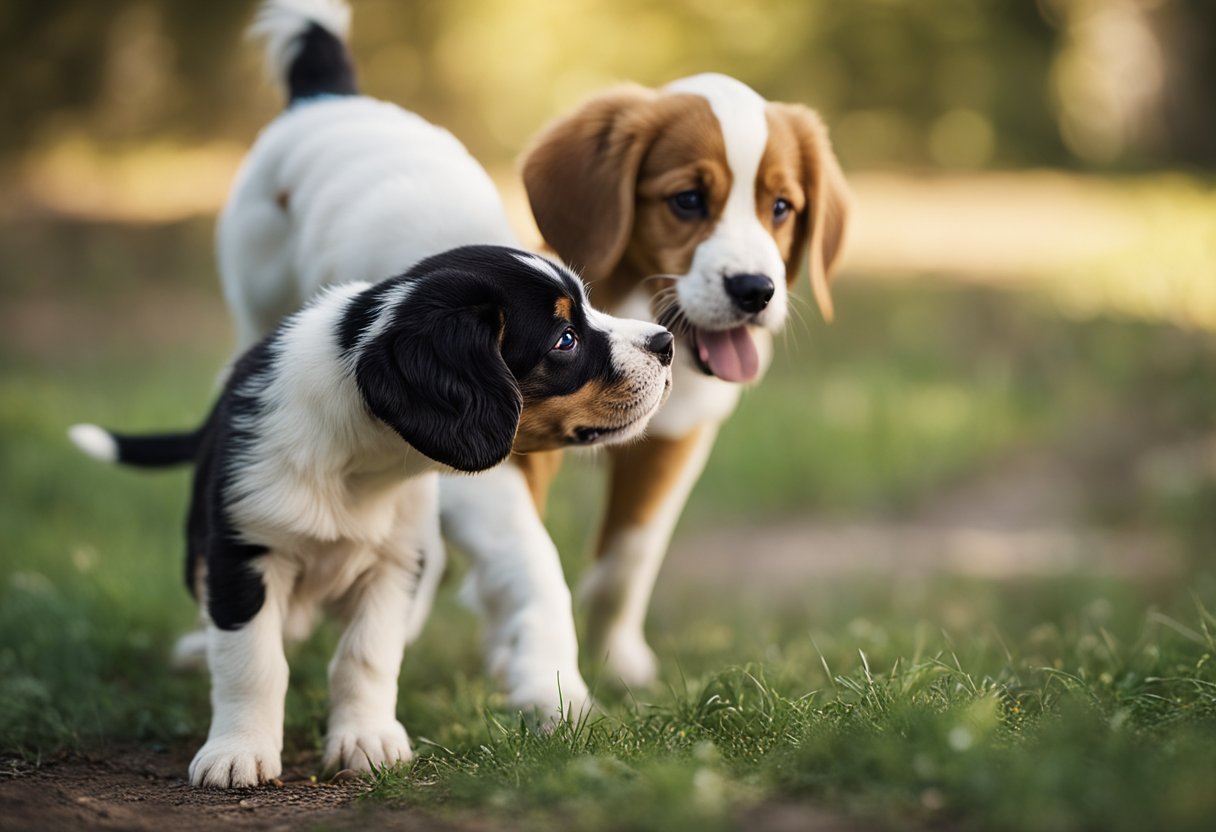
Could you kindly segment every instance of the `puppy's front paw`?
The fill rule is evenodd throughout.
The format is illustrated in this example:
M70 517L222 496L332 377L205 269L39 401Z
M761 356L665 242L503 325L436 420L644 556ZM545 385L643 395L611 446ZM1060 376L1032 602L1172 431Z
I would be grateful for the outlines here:
M243 734L209 739L196 755L189 768L189 775L192 786L223 789L252 787L265 783L279 776L282 770L279 746L269 735Z
M553 676L548 674L516 687L507 693L508 706L513 710L533 711L540 717L542 726L546 729L552 729L561 721L568 718L574 722L589 714L594 704L589 689L576 669Z
M610 635L606 641L604 649L606 667L610 677L614 676L629 688L643 688L652 686L657 680L658 665L657 658L641 634L625 630L620 630Z
M352 723L339 723L331 727L327 735L322 765L324 770L352 769L359 771L370 771L374 768L409 761L413 756L408 736L400 722L394 721L389 723L376 725L363 725Z

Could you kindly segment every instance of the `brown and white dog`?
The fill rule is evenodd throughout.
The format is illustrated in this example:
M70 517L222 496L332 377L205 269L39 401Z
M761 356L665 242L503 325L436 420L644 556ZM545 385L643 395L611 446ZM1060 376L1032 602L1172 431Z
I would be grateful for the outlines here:
M820 118L805 106L768 102L741 81L708 73L678 81L658 91L630 85L597 96L546 129L525 156L522 175L544 241L593 285L592 300L605 311L662 322L680 335L672 394L640 443L610 450L611 480L595 561L582 586L590 645L612 674L632 686L654 681L657 662L643 635L646 609L675 524L711 450L718 428L734 410L743 386L760 380L770 360L772 336L787 323L789 295L806 252L811 283L823 317L832 319L829 279L840 258L849 202L844 178ZM472 593L487 615L485 634L489 665L517 703L548 704L556 674L571 701L580 702L586 690L573 662L574 625L562 615L570 606L551 543L537 517L561 457L558 453L524 456L479 478L445 481L441 487L445 534L473 556Z

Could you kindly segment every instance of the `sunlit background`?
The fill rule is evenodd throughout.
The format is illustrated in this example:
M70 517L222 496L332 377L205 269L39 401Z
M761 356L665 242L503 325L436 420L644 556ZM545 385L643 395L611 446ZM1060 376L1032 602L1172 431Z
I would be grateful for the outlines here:
M1211 332L1216 326L1216 5L1178 0L917 1L633 0L364 0L355 3L353 43L362 88L448 126L492 170L525 241L537 241L514 165L535 130L591 93L622 80L656 85L705 69L735 74L771 99L804 102L822 111L856 196L835 327L824 328L808 304L773 375L729 426L689 516L792 518L795 549L824 529L799 525L812 517L891 518L1034 456L1084 448L1095 420L1131 435L1117 455L1129 473L1108 513L1142 514L1143 504L1179 497L1204 517L1216 471L1216 438L1210 418ZM208 369L222 364L230 339L211 254L212 223L246 147L282 106L255 45L242 38L254 5L246 0L187 3L120 0L56 3L14 0L0 9L0 283L5 363L21 373L81 372L81 359L101 362L121 422L124 391L157 390L159 375L129 356L172 362L184 354ZM998 520L1033 493L1072 476L1079 504L1068 518L1050 498L1015 525L1029 537L966 537L987 521L963 517L925 545L944 561L985 572L1067 563L1080 542L1059 532L1095 523L1090 474L1060 463L989 501ZM890 551L899 525L873 540L844 529L821 552ZM571 558L585 545L587 515L560 511L551 522ZM196 382L174 418L190 420L210 391ZM576 477L565 490L569 502L592 499L595 487ZM45 424L50 435L79 414L59 413ZM677 539L677 553L699 547L687 534ZM1208 531L1184 550L1207 550ZM758 441L756 424L783 441Z
M870 746L848 734L823 757L773 765L814 794L866 794L876 770L935 826L959 805L1011 813L1008 828L1153 828L1171 811L1202 829L1211 823L1211 723L1216 586L1216 2L1189 0L354 0L353 44L362 88L449 127L493 173L525 242L538 242L515 167L532 134L584 97L620 80L655 85L708 69L736 75L770 99L807 103L823 112L856 200L843 269L835 282L836 323L822 323L801 277L795 316L767 379L744 396L691 499L657 586L649 632L666 674L658 702L723 702L712 673L757 661L793 702L812 704L815 720L868 712L872 667L906 703L930 688L955 695L944 657L1014 703L1001 725L1036 707L1049 742L1006 764L1007 733L993 734L986 776L948 740L913 748L891 742L909 724L877 722ZM196 424L233 342L214 267L213 224L244 151L282 105L244 36L254 0L2 0L0 21L0 757L145 739L185 749L206 729L206 684L169 675L164 656L195 615L179 580L187 475L116 471L80 457L63 430L81 419L136 430ZM407 658L402 700L411 731L459 754L495 742L481 709L501 704L480 668L474 619L456 608L454 579L444 586L433 625ZM585 567L602 485L594 463L569 460L550 500L549 524L572 582ZM311 751L324 714L325 633L294 663L287 745ZM1055 706L1056 691L1083 678L1097 716L1079 723ZM939 781L922 763L940 752L959 779ZM887 769L837 764L871 746ZM996 715L981 684L958 707ZM701 756L681 762L699 790ZM628 803L607 790L609 821ZM1085 730L1055 732L1052 713ZM1189 737L1195 754L1173 756Z
M1041 0L1037 3L970 0L837 2L578 0L400 2L356 1L353 45L364 90L410 107L454 131L499 179L522 229L529 220L511 165L538 127L598 89L626 79L656 86L694 71L717 70L738 76L771 99L804 102L823 111L860 204L848 261L853 271L953 274L1047 280L1062 302L1077 310L1103 308L1201 326L1216 325L1216 282L1211 277L1213 214L1208 178L1216 151L1216 7L1178 0ZM61 219L160 226L215 214L251 137L280 108L277 93L262 77L260 53L241 37L251 13L251 2L162 3L121 0L45 3L12 0L0 12L0 69L5 80L0 105L0 217L7 229ZM23 251L19 263L6 264L5 290L26 293L39 287Z

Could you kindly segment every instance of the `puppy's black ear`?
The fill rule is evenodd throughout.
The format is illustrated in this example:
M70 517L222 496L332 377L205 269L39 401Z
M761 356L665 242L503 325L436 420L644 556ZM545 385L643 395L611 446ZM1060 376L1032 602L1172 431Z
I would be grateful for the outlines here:
M441 292L423 283L394 309L383 309L381 314L392 316L384 330L363 348L357 362L356 377L360 391L373 414L396 431L408 443L432 459L464 472L478 472L497 465L510 454L522 409L521 393L498 348L504 323L501 300L482 292L470 297L467 276L458 275Z

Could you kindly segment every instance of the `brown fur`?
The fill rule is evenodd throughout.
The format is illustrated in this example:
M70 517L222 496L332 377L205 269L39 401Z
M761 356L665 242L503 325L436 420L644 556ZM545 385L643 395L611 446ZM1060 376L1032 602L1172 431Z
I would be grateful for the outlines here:
M547 495L553 481L559 472L563 457L562 450L555 450L512 455L511 460L523 473L539 516L544 517L547 506Z
M522 174L537 223L548 245L595 284L595 304L610 309L647 276L686 274L698 245L712 233L730 189L731 177L720 127L706 99L694 95L661 93L628 85L593 98L571 116L561 119L542 132L525 158ZM776 241L787 265L787 282L795 281L804 250L810 250L809 274L817 303L827 321L834 316L828 281L839 258L848 212L847 189L824 126L816 113L801 105L769 103L766 110L769 138L756 183L757 213ZM704 188L709 204L708 220L698 223L676 219L666 201L672 194L695 187ZM770 209L778 197L789 199L796 212L792 219L774 226ZM663 287L664 281L650 281L652 294Z
M591 100L575 116L559 121L543 132L527 155L522 173L537 222L546 242L589 281L595 281L596 304L605 309L620 301L644 276L660 273L680 274L686 271L696 247L713 230L677 221L664 201L675 190L706 184L719 213L731 186L722 137L707 101L694 95L663 95L635 86L620 87ZM697 159L697 163L677 167L676 160Z
M536 401L529 401L525 391L525 401L513 449L520 454L566 446L576 427L600 427L607 428L624 427L636 418L634 395L627 384L609 385L600 380L593 380L569 395L550 397Z
M804 248L809 248L809 275L817 303L826 321L834 320L834 310L829 287L830 279L841 253L849 209L849 199L843 173L832 150L826 127L816 113L805 106L779 103L768 103L766 115L769 128L769 142L761 162L757 186L758 191L793 176L795 180L788 185L792 194L797 187L802 193L802 203L782 193L792 202L797 212L794 223L784 224L792 227L793 237L788 248L784 247L780 229L774 236L786 260L787 280L792 284L797 274Z
M696 445L700 432L700 428L679 439L671 439L655 436L648 437L637 443L611 448L612 466L608 505L597 548L597 556L602 555L611 536L618 530L645 525L651 520L680 475Z
M608 91L543 131L525 158L523 176L534 214L548 246L595 284L593 299L600 308L612 309L644 279L656 275L686 274L699 244L712 234L732 185L721 129L706 99L694 95L661 93L633 85ZM834 312L828 283L840 255L848 212L847 187L822 122L812 110L799 105L769 103L765 112L770 137L755 182L757 214L773 236L785 262L787 283L794 284L804 252L808 252L810 282L824 318L831 322ZM696 432L676 441L655 437L612 452L613 467L608 510L601 531L601 546L616 530L648 522L682 471L695 444ZM698 186L705 191L710 215L702 223L679 220L666 202L669 196ZM788 199L795 213L784 221L773 223L772 206L778 197ZM654 280L647 283L653 295L671 282Z

